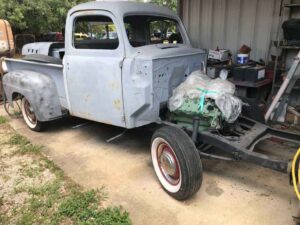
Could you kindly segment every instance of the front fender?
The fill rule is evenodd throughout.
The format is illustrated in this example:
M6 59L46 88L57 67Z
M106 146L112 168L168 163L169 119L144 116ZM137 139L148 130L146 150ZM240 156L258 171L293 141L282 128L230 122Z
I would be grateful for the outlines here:
M30 103L34 110L38 120L41 121L48 121L62 116L63 115L61 106L56 86L54 81L48 76L44 74L32 71L22 70L8 72L3 78L3 83L4 91L7 99L10 104L13 100L13 94L16 93L23 95Z

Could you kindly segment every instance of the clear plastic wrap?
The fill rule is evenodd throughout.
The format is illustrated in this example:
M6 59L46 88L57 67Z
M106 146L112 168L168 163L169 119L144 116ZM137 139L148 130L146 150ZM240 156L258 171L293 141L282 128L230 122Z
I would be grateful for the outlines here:
M222 94L215 99L215 103L222 113L223 118L229 123L234 123L240 114L242 109L242 103L240 99L232 95L226 94Z
M182 83L178 87L173 90L173 94L169 100L168 107L170 111L175 111L181 107L185 100L185 98L192 99L199 99L199 105L204 104L204 99L209 98L215 100L217 106L222 113L222 115L227 122L231 123L235 121L241 112L242 104L241 100L233 96L235 89L235 85L228 81L219 78L215 79L210 78L201 71L195 71Z

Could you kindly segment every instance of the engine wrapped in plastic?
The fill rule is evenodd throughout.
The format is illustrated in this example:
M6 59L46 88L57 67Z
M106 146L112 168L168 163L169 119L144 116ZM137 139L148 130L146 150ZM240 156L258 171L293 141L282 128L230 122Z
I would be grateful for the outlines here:
M234 96L235 89L235 85L228 81L219 78L215 79L211 79L201 71L195 71L182 83L178 87L173 90L173 94L169 100L168 107L170 111L176 114L191 116L198 116L209 121L209 126L214 127L218 127L221 119L226 121L228 123L232 123L236 121L241 112L242 106L242 101L238 98Z

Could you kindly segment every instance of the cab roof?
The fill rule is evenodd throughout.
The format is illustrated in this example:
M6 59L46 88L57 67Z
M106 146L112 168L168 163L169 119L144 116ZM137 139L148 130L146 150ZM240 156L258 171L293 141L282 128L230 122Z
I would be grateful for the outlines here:
M93 10L103 10L108 11L115 15L122 17L123 17L129 14L153 14L162 15L173 18L177 18L177 17L176 13L175 13L166 7L158 6L154 4L150 3L128 2L130 1L93 1L81 4L80 4L74 7L69 11L69 15L73 14L73 13L78 11Z

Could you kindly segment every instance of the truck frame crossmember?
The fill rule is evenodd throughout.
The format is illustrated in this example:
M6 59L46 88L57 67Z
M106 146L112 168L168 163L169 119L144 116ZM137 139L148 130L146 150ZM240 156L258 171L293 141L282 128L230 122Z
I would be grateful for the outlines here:
M203 144L198 148L200 155L204 158L209 158L240 161L240 160L244 160L254 164L284 173L289 173L289 160L275 158L262 153L254 152L255 146L261 141L266 139L273 138L296 143L300 143L300 135L288 132L284 132L270 127L266 125L245 117L240 117L235 128L231 133L231 135L223 135L216 130L211 130L198 132L197 123L197 119L194 119L194 123L193 130L188 130L192 133L192 137L198 136L196 142L199 141ZM215 155L205 152L204 146L212 146L217 148L220 150L231 154L231 158Z

